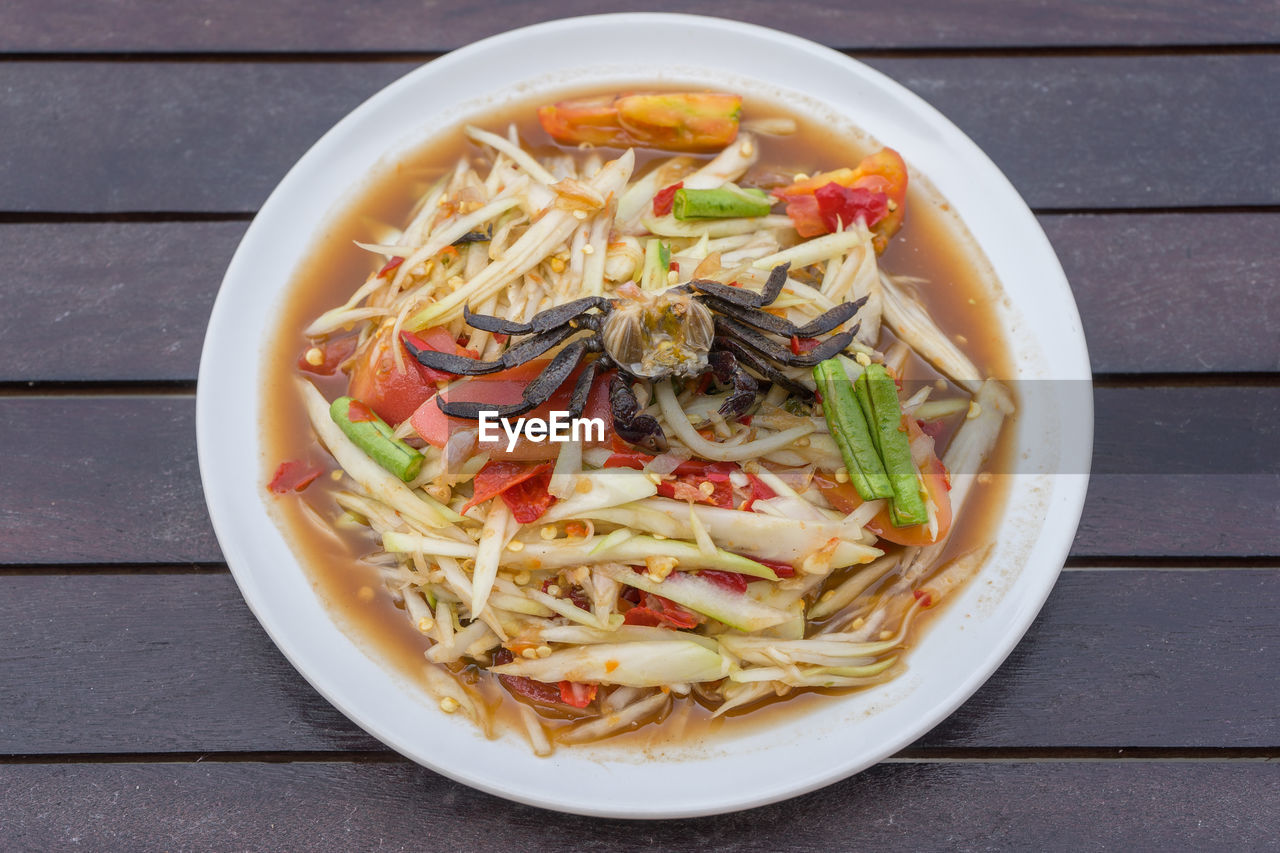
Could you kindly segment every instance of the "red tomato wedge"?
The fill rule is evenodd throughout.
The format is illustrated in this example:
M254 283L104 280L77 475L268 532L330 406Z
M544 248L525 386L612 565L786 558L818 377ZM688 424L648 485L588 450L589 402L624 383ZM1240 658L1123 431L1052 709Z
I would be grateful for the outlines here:
M906 164L894 149L884 148L862 160L855 169L844 168L824 173L773 191L774 195L787 203L787 212L802 237L811 237L834 231L837 221L846 226L861 216L873 232L873 244L877 252L883 252L889 240L901 226L905 210L908 175Z
M507 370L484 376L473 377L456 383L446 392L447 399L503 405L519 402L526 387L544 370L550 360L538 359ZM411 421L415 429L424 440L436 447L443 447L455 431L477 429L477 422L447 417L439 408L437 399L428 399L412 413ZM508 439L502 431L498 441L477 445L477 451L486 453L495 460L541 461L556 458L561 444L549 441L533 442L521 436L512 450L507 451ZM608 396L609 374L601 374L594 380L582 417L587 418L601 418L605 425L605 443L612 439L612 418ZM521 417L547 419L552 411L566 411L579 371L575 371L547 402Z
M397 425L409 418L420 405L436 393L436 382L449 380L453 376L421 366L407 351L402 349L403 370L397 368L392 348L393 343L388 325L378 332L357 354L350 373L348 394L366 404L389 424ZM475 353L457 346L446 330L439 328L424 331L414 338L415 343L426 348L474 357Z
M342 363L348 359L355 351L358 341L356 334L329 340L307 347L297 361L297 367L302 371L325 376L333 375ZM314 349L319 350L321 358L320 364L313 364L307 360L307 355Z
M928 525L922 524L896 528L891 522L887 504L867 525L867 529L889 542L905 545L929 545L946 536L952 521L949 475L945 467L936 454L932 454L923 466L922 475L926 491L935 505L938 530L936 538L930 537ZM863 503L852 483L838 483L832 478L819 473L814 475L814 482L831 505L840 512L851 512ZM922 432L913 419L906 419L909 435L913 441Z

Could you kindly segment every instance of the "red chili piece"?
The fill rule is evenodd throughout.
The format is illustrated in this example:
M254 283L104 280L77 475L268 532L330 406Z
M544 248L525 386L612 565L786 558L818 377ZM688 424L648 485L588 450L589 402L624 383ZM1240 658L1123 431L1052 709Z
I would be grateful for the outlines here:
M683 182L678 182L659 191L653 198L653 211L656 216L664 216L671 212L676 191L683 187Z
M302 491L322 473L324 469L299 460L289 460L282 463L277 469L268 486L269 490L276 494L285 494L291 491Z

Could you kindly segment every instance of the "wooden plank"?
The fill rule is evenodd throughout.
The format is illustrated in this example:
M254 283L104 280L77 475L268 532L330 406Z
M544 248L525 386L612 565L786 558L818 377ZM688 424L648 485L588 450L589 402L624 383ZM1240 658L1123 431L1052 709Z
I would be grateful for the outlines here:
M1269 214L1224 214L1069 215L1039 217L1069 277L1081 315L1095 373L1280 371L1280 347L1275 346L1275 331L1280 325L1280 305L1273 288L1274 270L1280 268L1280 216Z
M0 226L0 268L6 270L7 285L0 294L0 381L194 381L209 313L223 273L247 225L242 222L74 223Z
M20 575L0 577L0 680L10 688L0 694L0 753L17 755L182 752L378 750L382 747L334 709L295 673L254 621L228 574ZM1280 669L1280 632L1270 612L1280 590L1280 570L1072 571L1064 573L1036 623L995 676L955 714L915 745L923 748L1061 747L1252 748L1274 746L1275 708L1280 706L1280 683L1257 675Z
M5 447L4 489L0 491L0 563L50 563L215 562L222 559L204 505L195 447L194 398L185 395L152 397L65 397L0 399L0 447Z
M337 0L290 0L264 5L245 0L186 3L161 16L142 0L117 0L108 7L65 0L12 0L0 10L0 51L165 51L443 51L516 27L573 15L636 11L634 4L593 0L560 0L554 4L483 2L454 5L393 0L358 9ZM1093 0L1048 8L1015 0L993 0L979 4L924 0L906 7L859 4L860 8L833 0L803 0L783 6L761 0L666 2L645 5L645 11L693 12L774 27L834 46L869 49L998 46L1200 45L1275 42L1280 36L1274 2L1234 3L1218 8L1177 0L1122 5Z
M200 345L216 288L246 224L238 222L173 222L165 223L77 223L0 225L0 268L5 269L11 286L0 292L0 381L192 381L196 375ZM1271 271L1280 266L1280 215L1216 214L1047 215L1040 218L1063 263L1080 307L1095 373L1280 371L1280 348L1260 346L1280 323L1280 303L1270 297Z
M1088 762L882 764L854 777L796 799L751 811L693 820L637 822L552 814L472 791L416 766L400 763L237 763L19 765L0 768L1 813L8 843L20 849L59 849L76 843L92 849L168 850L179 838L184 849L268 848L317 850L384 849L595 851L698 849L713 853L790 850L805 852L851 849L915 850L920 848L1041 850L1092 849L1244 850L1269 848L1280 830L1276 767L1263 763L1114 761Z
M254 211L286 170L321 133L362 100L414 66L409 63L186 63L12 62L1 65L0 150L6 150L10 167L0 174L0 195L9 211ZM875 59L871 64L909 86L947 114L983 146L1033 206L1056 209L1275 204L1280 201L1280 162L1270 155L1272 141L1280 132L1280 103L1268 95L1280 87L1280 56L1265 53L1220 56L935 58Z
M133 563L217 562L221 557L204 509L194 449L193 400L186 396L17 397L0 398L0 447L6 447L5 483L17 485L0 491L0 564ZM1080 556L1251 556L1276 554L1275 536L1280 508L1280 478L1273 453L1280 388L1102 388L1096 394L1098 424L1094 476L1073 554Z

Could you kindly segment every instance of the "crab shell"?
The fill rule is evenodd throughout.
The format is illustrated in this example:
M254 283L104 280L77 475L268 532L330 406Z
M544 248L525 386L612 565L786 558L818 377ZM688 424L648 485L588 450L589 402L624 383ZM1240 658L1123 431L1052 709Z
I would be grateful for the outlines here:
M698 376L708 371L708 356L714 333L714 322L710 310L686 292L671 290L653 293L633 289L618 300L602 325L601 338L605 351L619 367L638 378L658 380L671 376L687 379Z

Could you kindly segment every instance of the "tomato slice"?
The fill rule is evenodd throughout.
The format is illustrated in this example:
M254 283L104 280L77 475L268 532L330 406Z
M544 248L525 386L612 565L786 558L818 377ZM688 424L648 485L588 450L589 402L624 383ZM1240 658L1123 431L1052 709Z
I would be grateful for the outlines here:
M348 359L355 351L357 344L357 336L353 334L332 339L307 347L297 360L297 366L300 370L318 375L329 376L334 374L342 363ZM307 355L313 348L319 350L321 354L321 364L313 364L307 360Z
M929 535L929 525L923 524L897 528L892 524L887 504L867 525L867 529L889 542L905 545L929 545L946 536L952 523L949 476L945 467L936 454L931 454L922 467L922 477L928 495L935 505L938 530L936 538ZM860 506L862 501L852 483L837 483L834 479L819 473L814 475L814 482L831 505L840 512L848 513ZM906 419L909 436L914 440L922 431L913 419Z
M934 455L926 464L922 474L925 487L936 508L938 534L936 538L929 535L929 525L921 524L904 527L894 527L891 521L888 508L883 509L867 524L867 528L885 540L904 545L928 545L938 541L947 534L952 521L952 514L947 473L941 461Z
M348 394L363 402L393 427L408 419L422 403L436 394L436 382L449 380L453 376L421 366L407 351L402 350L403 369L397 368L392 347L398 344L391 339L390 326L384 326L357 354L350 373ZM444 328L434 328L412 337L415 343L426 348L475 357L475 353L457 346Z
M884 148L862 160L855 169L843 168L819 174L774 191L774 195L787 203L787 212L801 237L812 237L833 231L836 219L847 225L862 214L874 234L872 241L877 252L883 252L889 240L901 226L905 211L908 174L906 164L894 149Z
M549 359L537 359L507 370L484 376L474 377L454 383L446 393L446 399L503 405L519 402L525 389L547 366ZM477 430L477 422L447 417L440 409L437 399L428 399L412 413L411 421L415 429L424 440L436 447L443 447L454 432L466 429ZM548 441L534 442L521 435L509 452L507 435L500 431L499 440L478 445L477 452L487 453L491 459L533 461L553 459L558 456L560 443ZM593 382L582 417L602 419L605 425L604 444L613 439L612 418L608 395L609 373L597 375ZM547 402L521 417L547 419L552 411L566 411L580 368L566 380ZM599 445L594 432L586 446Z
M891 148L883 148L862 161L855 171L856 177L850 187L885 193L888 202L886 215L872 227L874 247L878 253L884 252L888 241L901 227L905 212L908 177L907 166L898 152Z

